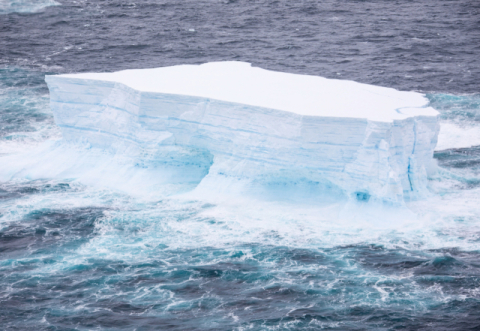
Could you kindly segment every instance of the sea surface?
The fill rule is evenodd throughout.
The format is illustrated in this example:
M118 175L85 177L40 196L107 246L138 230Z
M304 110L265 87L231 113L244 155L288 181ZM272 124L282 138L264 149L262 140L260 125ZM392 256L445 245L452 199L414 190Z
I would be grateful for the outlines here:
M465 0L328 0L322 1L154 0L0 0L0 165L11 155L32 160L31 169L47 168L34 157L62 139L51 112L45 74L112 71L226 60L246 61L266 69L343 79L425 93L440 114L441 130L435 156L439 166L438 174L429 179L430 197L407 205L419 217L413 222L393 222L383 219L336 222L314 204L284 201L232 201L213 203L169 193L170 187L158 189L163 193L154 198L141 195L142 186L117 191L88 181L88 172L77 178L61 175L37 177L22 176L23 169L8 164L17 174L0 181L0 330L438 330L480 330L480 1ZM64 162L54 152L47 167ZM181 187L188 191L195 182ZM122 182L121 171L115 181Z

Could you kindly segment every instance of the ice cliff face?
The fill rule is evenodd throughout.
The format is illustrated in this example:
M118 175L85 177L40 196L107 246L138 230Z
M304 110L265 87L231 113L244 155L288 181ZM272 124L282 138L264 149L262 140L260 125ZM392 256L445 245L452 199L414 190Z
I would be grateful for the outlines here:
M241 182L244 187L275 187L279 190L295 186L305 188L314 186L320 191L346 196L360 202L376 200L397 204L424 196L427 192L426 177L434 171L433 154L438 135L437 112L425 105L429 102L421 94L365 85L348 81L330 80L318 77L278 73L252 67L248 64L237 62L220 62L196 66L183 66L144 70L134 70L108 74L86 74L47 76L55 120L67 141L86 143L93 147L125 154L138 159L139 164L148 167L160 162L178 162L173 159L166 160L164 150L172 146L180 146L197 151L210 166L208 173L199 185L217 191L231 191ZM200 162L194 159L181 162ZM256 189L257 194L263 194L261 189Z

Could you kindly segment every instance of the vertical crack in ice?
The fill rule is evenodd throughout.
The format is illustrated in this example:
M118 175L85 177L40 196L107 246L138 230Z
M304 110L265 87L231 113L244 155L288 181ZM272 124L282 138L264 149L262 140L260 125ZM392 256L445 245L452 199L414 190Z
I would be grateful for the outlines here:
M409 159L408 172L408 178L410 186L410 190L413 191L414 191L412 181L412 177L411 179L412 173L412 168L411 170L412 161L414 157L416 147L417 133L417 125L416 120L414 120L413 127L413 136L414 134L413 145L411 155Z

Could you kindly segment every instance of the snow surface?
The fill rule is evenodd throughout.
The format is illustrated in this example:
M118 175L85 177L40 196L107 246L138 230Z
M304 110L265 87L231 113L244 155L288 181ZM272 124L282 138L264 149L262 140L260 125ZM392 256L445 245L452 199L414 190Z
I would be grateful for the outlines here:
M123 172L133 181L117 180L109 165L101 176L98 165L89 179L104 183L106 177L113 186L131 187L139 178L149 178L135 184L135 190L141 190L140 185L150 186L153 191L162 189L170 181L179 182L188 178L198 196L205 197L249 194L258 198L312 200L317 202L346 199L355 205L378 202L395 205L428 196L427 177L437 171L433 156L439 129L436 111L426 106L427 100L422 94L366 85L353 82L274 72L252 67L248 63L226 62L140 70L131 70L114 73L47 76L52 111L65 141L131 160L132 166ZM81 163L75 162L65 173L75 178L75 169L82 169ZM161 169L177 169L170 172Z
M111 73L89 73L60 75L64 77L107 81L120 83L139 91L194 96L291 112L302 115L338 117L365 118L370 120L390 122L396 119L403 119L413 116L434 116L438 114L433 108L427 107L428 99L420 93L398 91L394 89L363 84L351 81L327 79L322 77L278 72L252 67L248 62L216 62L199 65L183 65L151 69L128 70Z

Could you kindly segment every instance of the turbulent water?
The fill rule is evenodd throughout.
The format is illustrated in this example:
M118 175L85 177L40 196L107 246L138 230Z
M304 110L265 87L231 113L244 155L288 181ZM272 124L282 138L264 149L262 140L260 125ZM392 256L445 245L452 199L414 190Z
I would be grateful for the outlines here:
M393 330L478 330L480 326L480 67L480 3L475 1L352 1L154 1L128 2L116 0L41 1L0 0L0 165L9 172L0 174L0 330ZM432 106L441 112L441 130L437 150L438 174L429 180L431 197L407 205L417 216L393 222L387 217L338 219L336 202L293 200L280 195L251 199L244 197L233 199L188 194L199 183L194 177L159 186L156 194L142 192L144 164L126 168L123 160L102 161L106 153L79 146L64 153L57 152L63 143L49 108L45 74L155 67L220 60L242 60L267 69L345 79L427 93ZM76 168L79 177L59 170L66 162L83 164L85 158L104 168L119 189L90 180L91 172ZM13 155L31 162L28 170L4 162Z

